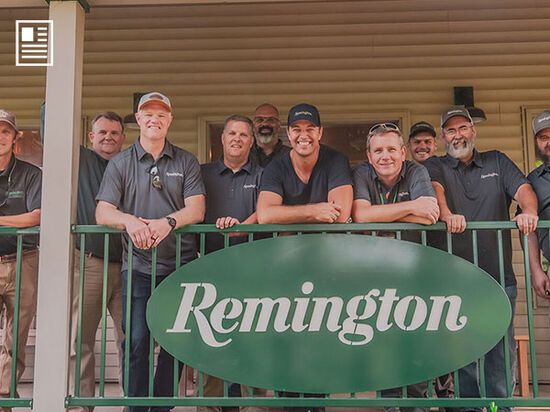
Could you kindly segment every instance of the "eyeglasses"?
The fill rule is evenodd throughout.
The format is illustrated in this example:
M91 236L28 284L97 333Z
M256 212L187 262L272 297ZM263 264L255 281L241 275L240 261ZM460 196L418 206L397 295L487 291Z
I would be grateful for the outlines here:
M550 135L546 134L540 134L536 135L536 139L540 141L545 143L549 141L550 141Z
M254 118L254 122L257 123L274 123L279 122L279 119L274 117L267 117L257 116L255 117Z
M463 134L467 133L469 131L472 126L471 125L465 126L467 125L462 125L464 126L461 126L457 129L452 128L450 129L443 129L443 133L444 133L446 137L452 138L456 137L458 133Z
M379 129L386 129L392 131L400 131L398 126L392 123L378 123L371 127L370 131L369 129L369 134L370 134Z
M152 180L152 186L160 191L163 187L162 183L160 179L158 167L155 164L150 170L149 174L153 177Z
M0 208L6 205L9 198L10 189L11 185L11 179L17 160L18 159L14 158L14 163L8 176L7 183L7 188L5 194L5 198L0 204Z

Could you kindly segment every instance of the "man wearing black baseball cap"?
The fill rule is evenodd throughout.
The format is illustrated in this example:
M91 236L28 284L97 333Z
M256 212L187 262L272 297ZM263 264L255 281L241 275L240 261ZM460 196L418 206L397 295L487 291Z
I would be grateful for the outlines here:
M441 157L433 157L423 162L430 174L441 212L440 220L446 222L448 231L454 233L452 245L453 254L473 262L472 239L471 231L465 231L467 221L510 221L509 209L513 199L518 202L523 211L514 218L520 231L527 235L535 230L538 219L537 212L537 200L531 186L519 168L504 154L498 151L478 152L474 147L477 132L469 113L464 107L451 107L441 114L441 138L445 146L447 154ZM485 375L486 393L488 398L512 397L508 391L505 367L505 356L509 356L511 367L511 375L513 380L515 361L515 346L512 320L507 333L509 355L504 354L504 338L485 355ZM496 230L484 230L477 233L477 253L479 267L484 270L500 283L499 247ZM503 231L502 236L502 255L504 278L503 286L510 301L513 317L517 292L516 281L512 264L512 251L510 231ZM477 360L459 370L459 396L465 398L480 398L479 367ZM511 410L507 406L498 409Z
M410 132L409 132L408 147L412 157L416 162L421 163L434 155L437 149L436 132L433 126L429 123L425 121L420 121L411 126Z
M274 160L268 165L263 174L257 208L258 223L280 223L284 224L301 223L323 223L346 222L350 217L353 193L348 159L342 154L320 143L323 131L318 110L315 106L303 103L292 107L289 112L287 132L292 148L290 152Z

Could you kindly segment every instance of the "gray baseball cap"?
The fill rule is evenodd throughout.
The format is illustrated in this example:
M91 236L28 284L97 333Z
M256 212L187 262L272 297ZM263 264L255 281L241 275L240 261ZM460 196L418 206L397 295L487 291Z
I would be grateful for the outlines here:
M5 122L15 129L16 133L18 132L18 128L16 124L16 119L15 115L11 112L1 109L0 110L0 122Z
M473 121L468 111L465 107L457 106L452 106L442 113L441 118L441 127L443 128L445 124L449 119L453 117L460 116L466 118L469 122L473 124Z
M158 92L151 92L142 96L139 102L138 107L138 111L141 110L142 106L149 103L156 102L162 104L170 113L172 110L170 100L164 95Z
M540 113L533 119L532 123L533 131L535 135L539 133L542 130L546 128L550 128L550 110L547 110Z

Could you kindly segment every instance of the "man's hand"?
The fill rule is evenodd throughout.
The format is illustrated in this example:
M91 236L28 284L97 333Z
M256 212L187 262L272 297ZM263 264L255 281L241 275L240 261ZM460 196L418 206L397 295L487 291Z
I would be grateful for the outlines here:
M523 234L527 235L535 231L538 221L538 216L534 214L524 212L514 217L511 221L516 221L518 228Z
M440 210L437 201L436 197L426 196L421 196L413 201L414 203L414 210L413 214L420 217L426 218L430 220L432 224L437 222L440 214Z
M218 229L223 229L231 227L236 224L240 224L240 221L236 218L228 216L226 217L221 217L217 219L215 224Z
M550 299L550 295L548 294L550 290L550 280L546 274L539 268L533 269L532 267L531 272L531 279L533 288L538 296L546 299Z
M135 246L140 249L149 249L153 242L151 239L151 233L147 223L143 221L143 219L130 215L129 214L124 224L126 230Z
M448 213L450 214L442 215L441 216L440 220L447 224L447 231L450 233L461 233L465 231L466 225L466 221L463 215Z
M310 205L314 208L314 216L316 221L322 223L333 223L337 220L341 213L342 209L340 206L332 202L323 202Z
M149 219L139 218L139 220L148 226L150 233L150 245L146 249L158 246L163 239L170 233L172 229L167 219L164 217L157 219Z

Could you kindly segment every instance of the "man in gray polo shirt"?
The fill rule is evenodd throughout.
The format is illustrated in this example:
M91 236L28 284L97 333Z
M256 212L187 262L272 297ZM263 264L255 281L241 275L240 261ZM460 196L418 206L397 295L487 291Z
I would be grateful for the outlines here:
M478 152L474 149L476 129L467 110L462 107L452 107L441 114L441 138L446 148L446 156L430 158L423 164L428 168L441 211L440 220L446 222L449 232L458 234L453 237L453 254L473 262L471 231L464 232L467 221L508 221L511 200L515 198L524 212L514 218L521 232L528 234L534 232L538 220L536 196L524 175L506 155L498 151ZM502 339L494 348L485 355L485 379L487 397L507 397L504 344ZM500 278L499 256L497 234L494 230L478 231L477 237L479 266L499 282ZM512 265L512 252L510 232L506 230L503 235L504 288L510 300L513 315L517 292L516 281ZM460 397L480 397L478 362L474 362L459 371ZM514 380L515 354L515 344L513 336L513 321L508 329L509 352L512 368L511 379ZM474 407L466 410L479 410ZM510 408L498 408L506 411Z
M76 224L81 225L95 225L96 196L109 160L119 153L125 138L123 120L119 115L113 112L104 112L97 115L92 121L92 130L89 134L92 150L80 146L78 185L77 216ZM79 397L93 397L95 393L95 361L94 350L97 329L102 315L104 257L104 235L86 234L85 238L84 255L84 276L81 324L81 345L80 388ZM120 234L109 235L109 245L107 277L106 304L113 321L118 352L120 352L123 335L121 326L122 322L121 261L122 257L122 246ZM79 293L80 269L80 237L78 237L76 243L72 309L71 334L70 381L71 393L74 393L76 352L77 348L77 333L80 300ZM93 407L76 406L69 409L92 412Z
M353 171L354 201L352 211L352 216L355 222L392 222L399 221L432 224L438 220L439 210L428 172L424 167L414 162L405 160L406 150L400 130L394 123L383 123L372 126L367 138L367 154L368 160L356 166ZM407 386L407 397L425 398L427 387L426 381ZM393 398L401 397L403 388L393 388L381 391L382 397ZM424 412L429 408L415 407L400 407L401 411ZM386 412L398 411L398 407L385 407Z
M107 168L97 198L96 219L98 223L126 230L123 243L122 289L124 302L129 275L127 242L130 238L134 245L132 257L131 324L130 336L126 335L125 339L130 339L130 354L125 354L123 362L129 361L129 397L147 396L149 352L149 331L146 324L145 310L147 301L151 293L151 272L155 266L157 285L176 269L176 237L171 231L182 226L202 222L204 215L204 188L197 159L190 153L171 144L166 137L172 118L172 109L169 99L159 92L145 94L140 100L136 116L140 129L139 139L130 147L111 159ZM154 396L173 397L173 358L161 348L154 381ZM195 238L192 234L184 234L181 238L181 265L196 258L197 254ZM130 412L147 411L147 407L129 407ZM126 331L126 304L123 308L123 330ZM157 260L153 262L151 249L157 246ZM156 407L150 411L169 411L171 407Z

